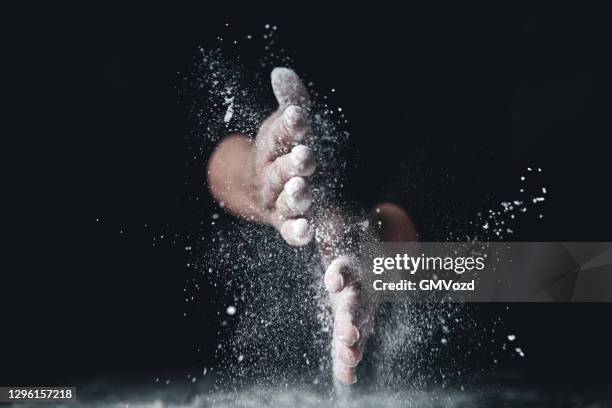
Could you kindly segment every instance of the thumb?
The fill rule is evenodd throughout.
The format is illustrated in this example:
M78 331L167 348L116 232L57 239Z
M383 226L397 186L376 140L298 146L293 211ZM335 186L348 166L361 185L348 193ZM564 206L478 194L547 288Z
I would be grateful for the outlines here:
M282 110L290 105L295 105L306 109L310 107L310 100L309 93L297 74L291 69L283 67L277 67L272 70L271 79L272 88L279 105L279 109Z

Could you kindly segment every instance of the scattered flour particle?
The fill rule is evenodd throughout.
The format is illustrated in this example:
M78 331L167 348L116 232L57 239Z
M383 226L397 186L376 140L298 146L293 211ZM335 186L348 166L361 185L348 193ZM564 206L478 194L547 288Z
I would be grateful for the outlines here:
M511 334L507 336L508 340L510 341L514 341L516 339L516 335L512 334Z
M525 179L525 177L523 176L521 176L521 181L524 181Z
M232 119L234 112L234 98L233 96L228 98L228 97L224 98L224 104L227 105L227 109L224 118L224 122L227 123Z
M226 313L231 316L233 316L236 312L236 307L234 306L228 306L226 310Z
M515 351L520 355L518 356L525 357L525 355L521 348L520 347L516 347L518 348L515 348Z
M489 226L488 223L485 223L482 228L486 230L490 227Z
M244 359L244 355L239 355L238 358L238 362L242 362Z
M369 222L370 221L366 220L358 224L359 226L364 232L368 229L369 225Z

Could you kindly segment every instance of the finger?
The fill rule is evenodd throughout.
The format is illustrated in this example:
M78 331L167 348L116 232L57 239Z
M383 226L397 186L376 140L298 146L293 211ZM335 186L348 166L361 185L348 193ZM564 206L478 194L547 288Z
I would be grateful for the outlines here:
M264 164L273 160L279 156L287 153L295 143L301 142L311 130L309 120L307 115L303 109L295 105L291 105L283 109L282 113L275 113L262 124L256 144L258 163Z
M334 325L333 334L334 338L344 345L349 347L355 345L359 341L360 337L360 333L358 329L353 322L353 315L346 311L341 311L336 314L334 321Z
M357 378L355 374L355 368L346 366L338 361L333 363L333 369L335 377L342 383L346 385L351 385L357 383Z
M316 168L316 162L314 152L308 147L304 145L298 145L293 147L290 154L290 159L295 170L297 175L306 177L311 176L314 172Z
M278 102L280 108L282 109L290 105L295 105L304 108L309 108L310 104L310 98L307 90L297 74L291 69L283 67L277 67L272 70L271 77L271 82L274 94Z
M303 177L292 177L285 185L276 202L276 208L280 215L286 219L295 217L304 214L310 207L312 203L312 191Z
M325 288L332 293L337 293L343 290L345 286L349 285L355 280L357 273L354 263L354 260L347 256L340 256L331 263L326 270L324 277Z
M347 346L342 343L338 341L334 341L334 347L333 345L335 359L336 357L340 363L348 367L356 367L362 359L363 355L358 345Z
M294 246L303 246L307 244L311 241L313 234L312 228L306 219L302 218L294 219L283 221L280 227L280 233L287 243Z
M356 323L360 298L360 289L358 283L353 283L347 286L340 292L331 296L332 306L335 314L334 319L334 337L348 346L355 344L360 339L360 332L357 327Z
M315 169L316 165L313 152L307 146L299 145L294 147L290 153L277 158L274 162L269 165L265 171L265 181L262 192L265 204L270 205L274 203L287 182L294 177L306 177L312 175Z

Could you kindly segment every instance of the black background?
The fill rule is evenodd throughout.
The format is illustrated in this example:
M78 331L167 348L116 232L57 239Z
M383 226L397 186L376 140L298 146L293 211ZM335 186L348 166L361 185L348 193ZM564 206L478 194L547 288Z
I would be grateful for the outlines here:
M501 7L436 4L425 8L355 7L298 3L258 8L234 5L231 10L218 10L203 2L186 5L69 2L36 10L29 19L28 44L18 35L13 41L27 57L28 81L42 82L21 96L34 106L20 123L19 141L27 152L8 173L18 188L9 198L18 209L7 214L10 230L3 276L0 382L7 385L81 384L103 376L155 376L167 370L187 370L215 363L209 353L217 344L219 296L208 288L201 307L211 313L186 319L183 289L187 273L184 235L194 233L215 208L204 181L205 166L184 166L191 154L184 136L192 129L179 93L181 74L195 58L197 46L216 47L216 37L225 33L238 38L263 32L264 23L278 25L278 40L295 58L295 66L322 90L337 89L331 101L344 108L352 135L347 156L352 170L345 192L366 207L384 199L399 200L413 215L423 238L443 239L447 230L460 230L466 218L515 196L527 166L544 168L541 183L550 190L542 220L527 217L512 239L528 241L612 241L609 192L610 124L609 35L604 11L594 6L562 2L535 6L528 2ZM606 375L612 362L611 307L607 304L513 305L503 319L518 336L529 358L505 362L529 374L577 378ZM244 64L255 70L262 49L241 48ZM179 234L176 244L165 242L153 247L153 236ZM503 306L481 307L483 316L502 314Z

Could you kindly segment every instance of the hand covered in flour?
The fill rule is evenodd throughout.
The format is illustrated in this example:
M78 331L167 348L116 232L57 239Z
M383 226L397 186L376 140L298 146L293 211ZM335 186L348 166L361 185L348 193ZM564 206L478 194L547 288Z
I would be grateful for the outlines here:
M310 99L306 88L295 72L287 68L275 68L271 75L272 88L278 102L278 109L263 122L255 139L251 140L242 135L234 135L227 138L218 146L209 163L209 183L217 201L223 202L228 210L247 219L268 224L276 228L288 243L295 246L302 246L309 243L313 235L313 227L306 217L312 202L312 195L307 178L312 175L315 169L315 158L312 150L303 144L311 132L309 115Z
M371 234L356 238L350 238L346 233L351 222L339 212L328 214L320 220L317 232L317 241L326 269L324 277L324 283L329 296L333 321L332 355L334 376L341 383L349 385L357 382L356 369L363 357L368 339L374 331L377 304L374 298L366 301L362 286L363 272L354 251L346 243L364 240L379 240L385 242L409 242L418 240L415 227L407 213L399 206L388 202L378 204L370 213L370 222L363 226L376 225Z
M334 375L337 380L347 385L355 383L357 379L355 372L357 366L362 359L364 349L368 338L373 330L376 307L374 303L363 303L360 281L359 265L357 260L348 256L339 256L327 267L324 279L325 286L329 294L334 321L333 328L332 353L332 360Z

